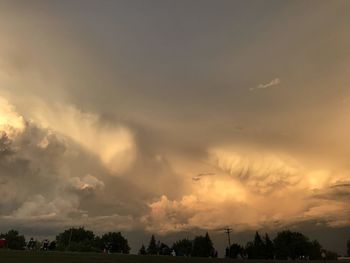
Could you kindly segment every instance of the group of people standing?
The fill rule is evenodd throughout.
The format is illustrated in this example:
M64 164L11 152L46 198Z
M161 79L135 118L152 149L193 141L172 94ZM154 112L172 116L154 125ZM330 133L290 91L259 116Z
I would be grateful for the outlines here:
M33 239L35 238L30 238L30 239L27 244L26 247L27 250L40 250L45 251L52 250L53 243L54 241L50 243L48 239L43 240L45 241L39 242Z

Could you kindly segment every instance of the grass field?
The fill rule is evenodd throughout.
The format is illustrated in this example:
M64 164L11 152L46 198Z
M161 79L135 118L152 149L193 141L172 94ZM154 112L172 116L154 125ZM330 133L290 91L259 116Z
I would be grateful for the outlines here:
M217 259L201 258L185 258L181 257L159 256L148 256L126 255L111 255L92 253L72 253L50 252L37 252L0 250L0 262L3 263L69 263L93 263L97 262L104 263L153 263L167 262L172 263L198 263L217 262L217 263L230 261L230 262L234 261L243 262L238 260ZM253 263L264 262L258 260L249 260L249 263ZM313 263L321 263L321 261L313 261ZM333 261L326 261L329 263ZM265 262L271 262L270 260ZM275 262L279 261L272 261Z

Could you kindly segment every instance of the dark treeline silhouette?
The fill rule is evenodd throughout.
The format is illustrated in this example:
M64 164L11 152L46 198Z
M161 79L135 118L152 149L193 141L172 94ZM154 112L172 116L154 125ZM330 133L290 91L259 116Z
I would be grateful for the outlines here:
M157 243L154 235L152 235L148 246L146 250L144 250L144 244L139 251L139 254L142 255L171 255L172 249L166 244L159 241Z
M230 248L226 248L226 257L233 258L263 259L333 259L337 259L338 254L324 249L317 240L310 241L310 239L301 233L287 230L278 233L272 241L267 233L262 238L257 231L252 242L250 241L244 246L234 243Z
M213 242L212 242L208 233L206 233L205 236L196 236L193 240L185 239L179 240L175 242L171 247L159 241L157 242L154 235L152 234L147 250L143 244L139 251L139 255L164 255L181 256L204 257L217 257L217 252L213 246Z
M40 242L31 238L27 243L25 240L25 236L21 235L15 230L11 230L4 234L0 234L0 239L3 238L6 242L6 248L10 249L21 250L27 249L28 250L55 250L64 251L87 252L99 252L103 251L107 253L121 253L128 254L130 250L127 239L123 237L120 232L109 232L99 236L95 235L92 231L86 230L82 227L80 228L72 228L65 230L57 235L55 240L50 241L46 239L44 241Z
M49 250L87 252L123 253L127 254L131 251L127 239L119 232L109 232L99 236L90 231L82 227L67 229L57 235L55 240L50 241L46 239L41 242L31 238L27 243L25 237L15 230L11 230L6 233L0 233L1 247L16 250ZM323 248L317 240L311 240L301 233L287 230L277 233L275 238L271 239L267 233L262 236L256 232L253 240L248 242L245 246L235 243L226 248L225 257L230 258L253 259L308 259L312 260L321 259L337 259L338 255ZM176 241L170 246L162 242L156 240L154 235L151 236L148 246L142 245L139 251L139 255L164 255L192 257L217 257L217 253L210 238L208 232L203 236L197 236L191 240L186 238ZM346 243L348 256L350 256L350 239Z
M121 253L128 254L130 250L127 239L123 237L120 232L109 232L102 235L101 237L94 234L92 231L86 230L83 228L72 228L64 231L56 236L57 249L63 251L72 251L89 252L94 251L96 252L103 251L107 253Z

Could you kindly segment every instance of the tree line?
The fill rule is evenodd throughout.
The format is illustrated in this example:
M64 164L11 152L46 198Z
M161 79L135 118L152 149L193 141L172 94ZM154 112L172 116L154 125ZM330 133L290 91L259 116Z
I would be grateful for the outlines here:
M265 259L307 259L313 260L322 259L337 259L337 253L329 251L323 248L317 240L311 240L300 232L294 232L287 230L278 233L272 241L267 233L263 237L257 232L256 232L253 240L248 242L245 246L240 245L235 243L226 248L226 257L233 258ZM350 241L348 241L348 254L349 250Z
M225 251L225 257L230 258L253 259L325 259L337 259L338 254L324 249L317 240L311 240L302 233L287 230L277 233L275 238L271 239L267 233L262 236L256 232L253 240L248 242L244 246L236 243L231 244ZM53 250L60 251L93 252L118 253L130 254L130 247L128 241L120 232L109 232L100 236L94 234L92 231L81 228L69 228L58 234L55 239L50 242L47 240L40 242L31 238L27 243L25 237L15 230L11 230L6 233L0 233L0 241L6 241L5 247L9 249L21 250L25 249L32 250ZM218 254L208 233L204 235L199 235L192 239L185 238L174 242L171 246L157 240L153 234L147 246L142 245L138 253L140 255L165 255L195 257L217 257ZM350 238L347 242L347 251L349 257L350 255Z
M166 255L181 256L204 257L217 257L218 255L217 251L214 247L212 241L207 231L207 233L203 236L201 235L197 236L192 240L186 238L174 242L172 246L169 246L159 241L157 243L154 235L152 235L149 244L147 248L143 245L141 247L139 251L139 255Z
M128 241L120 232L110 232L106 233L101 236L96 235L91 231L82 227L67 229L57 235L55 239L50 242L47 240L40 242L31 238L27 243L25 237L15 230L11 230L6 233L0 235L0 239L3 238L6 242L6 248L18 250L49 250L83 252L93 252L118 253L129 254L130 248ZM192 240L184 239L177 241L171 246L156 240L154 235L152 235L147 249L143 244L139 252L140 255L169 255L186 256L209 257L217 257L217 252L214 248L208 233L203 236L197 236Z
M0 239L3 238L6 242L6 248L10 249L21 250L27 249L30 250L50 250L82 252L99 252L104 251L110 253L121 253L128 254L130 251L130 247L126 238L122 236L121 232L110 232L106 233L101 236L95 235L91 230L86 230L82 227L78 228L72 228L65 230L57 235L55 239L50 242L47 240L42 241L34 240L32 237L27 243L24 236L19 234L17 230L11 230L4 234L0 234Z

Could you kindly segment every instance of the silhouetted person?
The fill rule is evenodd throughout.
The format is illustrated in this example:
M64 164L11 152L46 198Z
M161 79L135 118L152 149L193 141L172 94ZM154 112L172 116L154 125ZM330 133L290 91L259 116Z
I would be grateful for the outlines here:
M49 241L46 239L43 241L42 250L47 251L49 247Z
M27 245L27 249L30 250L34 250L35 248L35 242L33 238L30 238L30 239Z

